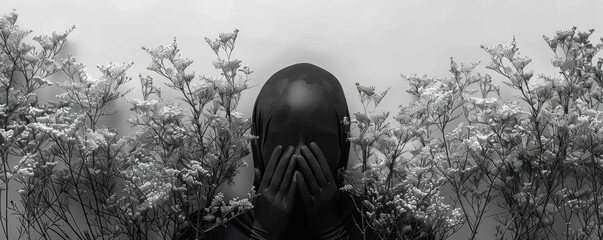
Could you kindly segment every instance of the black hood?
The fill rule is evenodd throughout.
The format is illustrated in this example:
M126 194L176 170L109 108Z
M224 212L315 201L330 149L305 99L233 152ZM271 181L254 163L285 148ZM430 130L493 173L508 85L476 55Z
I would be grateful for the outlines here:
M306 63L300 63L282 69L269 78L262 88L256 100L252 116L253 126L250 132L259 138L251 142L254 164L263 173L273 150L278 145L285 147L289 145L295 146L299 154L299 147L303 144L308 145L312 142L316 142L326 157L334 177L339 180L337 185L341 186L341 179L338 174L338 170L347 166L350 144L347 140L349 112L343 90L337 78L327 71L317 66Z

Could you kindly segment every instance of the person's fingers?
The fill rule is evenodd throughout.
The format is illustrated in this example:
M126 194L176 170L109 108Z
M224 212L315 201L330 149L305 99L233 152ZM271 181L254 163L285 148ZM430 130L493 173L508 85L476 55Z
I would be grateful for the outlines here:
M328 182L334 182L334 178L333 176L326 158L319 147L315 142L311 142L309 147L317 158L323 172Z
M312 200L312 196L304 178L301 172L297 171L295 173L295 180L297 184L298 189L300 190L300 194L304 202L311 202Z
M299 164L301 172L300 174L303 174L305 180L305 184L309 187L309 190L314 193L318 191L319 189L318 183L317 183L315 178L305 158L301 157L300 157L297 162Z
M272 178L270 182L269 188L273 189L277 191L278 191L280 183L283 181L283 176L286 169L289 164L292 155L294 151L294 147L293 146L289 146L283 155L281 156L278 164Z
M292 174L292 181L291 181L289 186L288 187L288 191L286 196L285 197L285 209L290 210L292 209L295 201L295 195L297 191L298 185L298 181L294 174Z
M301 147L301 152L309 166L319 186L321 186L327 182L326 178L322 169L316 158L309 148L305 145Z
M280 183L279 189L279 193L283 196L285 196L290 189L290 184L294 175L293 175L295 168L296 162L299 156L297 155L293 155L290 160L287 168L285 174L284 174L282 183Z
M282 146L278 144L273 151L268 164L263 174L259 190L266 188L267 188L271 180L279 158L281 156L282 150Z

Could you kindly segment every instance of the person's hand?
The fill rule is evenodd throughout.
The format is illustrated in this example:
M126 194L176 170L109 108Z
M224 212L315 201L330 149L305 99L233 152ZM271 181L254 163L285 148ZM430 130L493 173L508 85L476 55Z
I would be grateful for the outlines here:
M342 239L346 234L342 224L343 217L343 213L339 199L338 189L329 167L327 160L316 143L311 143L309 147L305 145L301 147L301 153L304 157L297 160L302 172L296 171L295 176L303 201L310 225L318 235L320 239Z
M294 170L298 156L293 154L294 149L291 145L283 154L283 147L279 145L274 149L264 174L261 177L257 168L256 171L256 179L261 179L258 190L259 195L255 198L253 203L254 223L252 234L252 239L280 239L290 223L290 214L293 208L294 198L297 191L297 184L294 178Z

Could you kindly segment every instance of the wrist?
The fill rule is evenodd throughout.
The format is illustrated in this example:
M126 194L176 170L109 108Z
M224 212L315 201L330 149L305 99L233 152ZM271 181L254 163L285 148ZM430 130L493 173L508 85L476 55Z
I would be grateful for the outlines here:
M333 207L332 211L324 211L322 215L322 221L314 223L317 224L312 228L315 230L315 234L321 239L344 239L340 236L347 235L345 228L347 221L349 212L344 211L338 207Z

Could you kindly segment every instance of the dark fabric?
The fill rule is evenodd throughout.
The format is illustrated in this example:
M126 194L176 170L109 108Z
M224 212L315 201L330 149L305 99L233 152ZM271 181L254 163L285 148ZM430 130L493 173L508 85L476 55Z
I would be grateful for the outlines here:
M338 186L341 186L342 180L338 176L338 169L347 167L350 146L346 135L349 130L349 125L343 123L344 118L349 118L347 104L342 87L336 77L322 68L306 63L300 63L282 69L269 78L262 88L256 100L253 111L252 118L253 125L251 133L259 138L251 143L254 162L254 166L263 173L268 163L270 156L277 145L296 147L296 153L300 154L299 149L302 145L308 145L312 142L316 142L329 162L331 171L338 181ZM292 226L288 231L291 239L313 239L312 232L307 226L310 220L305 216L300 197L294 208Z
M253 216L251 212L240 216L228 222L223 226L216 228L209 232L206 236L208 240L248 240L251 233L251 229L253 225ZM353 221L353 215L356 219L360 219L359 213L351 208L353 206L347 205L352 203L344 199L341 203L346 205L349 210L348 215L345 219L342 224L348 234L349 240L370 240L377 239L377 236L369 230L365 239ZM292 240L313 240L318 238L312 234L312 231L306 227L302 226L296 226L290 229L289 234L290 235L283 239Z
M278 144L286 148L289 145L295 146L298 155L300 145L308 145L312 142L316 142L328 161L332 173L341 188L343 180L337 170L347 167L350 145L346 135L349 130L349 125L344 123L344 118L349 116L347 104L342 87L337 79L332 74L321 68L307 63L300 63L282 69L269 78L262 88L256 100L252 117L253 124L251 134L260 137L252 142L253 165L263 173L274 149ZM230 240L249 239L254 223L253 213L250 211L207 233L206 238L218 240L226 239ZM375 233L368 229L366 238L362 234L353 219L359 220L360 216L350 199L344 194L340 194L340 203L346 215L342 224L351 239L377 239ZM292 214L294 217L290 227L287 231L288 235L285 239L291 240L302 239L317 239L312 230L308 226L308 221L313 221L305 216L300 198L298 198ZM430 236L424 239L434 239ZM359 198L355 202L362 202Z
M350 144L347 140L348 124L343 124L344 117L349 119L349 114L347 104L342 87L336 77L322 68L306 63L301 63L284 68L273 75L263 86L256 100L252 116L253 126L250 133L260 137L251 143L252 149L254 164L263 173L273 150L277 145L287 146L291 145L296 147L299 155L299 147L304 144L308 145L312 142L316 142L328 160L330 168L339 185L342 183L337 170L346 167L349 154Z
M337 181L338 187L342 187L342 180L337 170L347 166L350 144L347 140L347 133L349 129L349 124L344 124L344 118L349 118L348 108L342 87L336 77L322 68L306 63L300 63L282 69L269 78L262 88L256 100L252 117L253 125L251 131L252 135L260 137L251 142L254 166L263 173L274 149L278 145L285 147L291 145L296 147L296 154L300 154L299 148L303 145L308 145L312 142L316 142L329 162L329 166L333 175ZM253 215L251 211L230 221L224 226L216 228L207 234L207 239L244 239L249 237L253 226ZM308 226L308 221L313 221L305 216L301 198L297 198L292 215L293 219L286 239L316 239L313 232ZM348 230L352 221L344 221L348 233L355 232L353 228ZM351 211L350 204L345 204L341 201L348 215ZM345 219L351 220L349 216Z
M278 144L286 147L290 145L295 146L298 155L300 145L308 145L312 142L316 142L329 162L331 171L338 181L338 187L342 182L337 170L346 167L349 154L350 145L346 135L349 130L349 125L343 123L344 118L349 118L347 103L340 83L334 76L325 70L314 65L306 63L302 63L287 67L279 71L269 78L262 88L256 100L252 117L253 125L251 133L259 138L252 142L252 148L254 167L259 169L263 173L274 149ZM253 225L253 213L251 211L230 221L224 226L216 228L208 233L207 239L249 239ZM308 226L308 221L313 221L305 216L300 198L298 198L294 208L291 226L287 231L288 235L285 239L316 239L315 233ZM348 232L360 237L351 217L346 217L342 224ZM341 202L346 210L346 216L351 213L351 205L343 198Z

